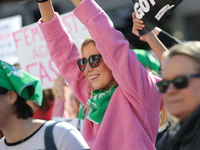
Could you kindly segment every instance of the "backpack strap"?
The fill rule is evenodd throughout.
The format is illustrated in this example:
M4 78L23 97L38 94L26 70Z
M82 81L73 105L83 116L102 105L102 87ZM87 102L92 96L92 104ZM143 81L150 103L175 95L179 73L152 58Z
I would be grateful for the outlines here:
M46 150L57 150L54 140L53 135L53 130L54 126L58 123L58 121L54 122L56 121L51 121L53 122L50 122L47 126L45 130L44 138L45 146Z

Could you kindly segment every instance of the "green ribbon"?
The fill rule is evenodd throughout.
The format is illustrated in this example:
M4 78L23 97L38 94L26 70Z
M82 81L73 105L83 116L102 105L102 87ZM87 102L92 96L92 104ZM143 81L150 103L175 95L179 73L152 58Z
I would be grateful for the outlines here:
M86 118L91 121L97 124L100 124L101 123L103 118L108 105L110 101L111 97L118 86L119 85L116 85L114 86L109 89L105 91L99 90L94 91L93 93L93 97L89 98L87 102L88 105L90 105L90 109Z
M15 92L20 96L26 100L24 101L30 100L34 101L34 102L40 106L41 106L43 97L42 91L42 87L40 79L32 75L9 64L5 62L0 60L0 86L8 90ZM30 97L29 98L28 90L27 86L31 86L33 87L35 91L33 95Z

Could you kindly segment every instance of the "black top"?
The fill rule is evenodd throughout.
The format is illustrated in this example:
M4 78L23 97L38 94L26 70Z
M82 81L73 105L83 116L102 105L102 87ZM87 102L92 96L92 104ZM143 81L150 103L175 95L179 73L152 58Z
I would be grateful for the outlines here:
M200 150L200 106L189 116L191 117L187 118L184 122L179 122L175 125L169 128L168 129L163 135L159 141L157 142L156 147L157 150Z

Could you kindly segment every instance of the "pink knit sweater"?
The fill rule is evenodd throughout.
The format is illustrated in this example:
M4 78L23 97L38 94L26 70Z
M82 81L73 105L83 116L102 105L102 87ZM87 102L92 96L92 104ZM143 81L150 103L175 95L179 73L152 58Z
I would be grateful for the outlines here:
M150 73L146 71L144 67L138 62L136 55L132 50L129 50L129 45L127 41L125 41L122 33L115 30L111 21L102 9L92 0L83 0L74 11L75 16L86 26L91 36L92 36L96 43L97 48L102 56L105 63L111 70L115 79L119 85L112 97L108 106L101 124L98 125L91 123L91 126L86 118L84 122L83 135L90 148L96 150L148 150L154 150L156 146L154 146L158 130L159 120L159 113L162 106L161 102L162 98L156 87L156 81L159 80ZM90 96L89 89L89 83L83 72L80 71L76 62L81 57L78 50L69 34L66 31L57 13L54 18L48 22L42 24L42 19L39 20L39 25L48 46L51 57L57 66L61 74L73 90L78 99L85 105Z

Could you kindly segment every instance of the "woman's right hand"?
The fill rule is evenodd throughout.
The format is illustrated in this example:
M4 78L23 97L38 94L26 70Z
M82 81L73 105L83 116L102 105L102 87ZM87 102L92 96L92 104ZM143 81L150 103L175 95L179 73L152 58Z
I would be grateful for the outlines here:
M52 89L55 96L55 97L64 98L65 92L65 87L67 86L65 81L63 77L60 75L59 75L56 80Z

